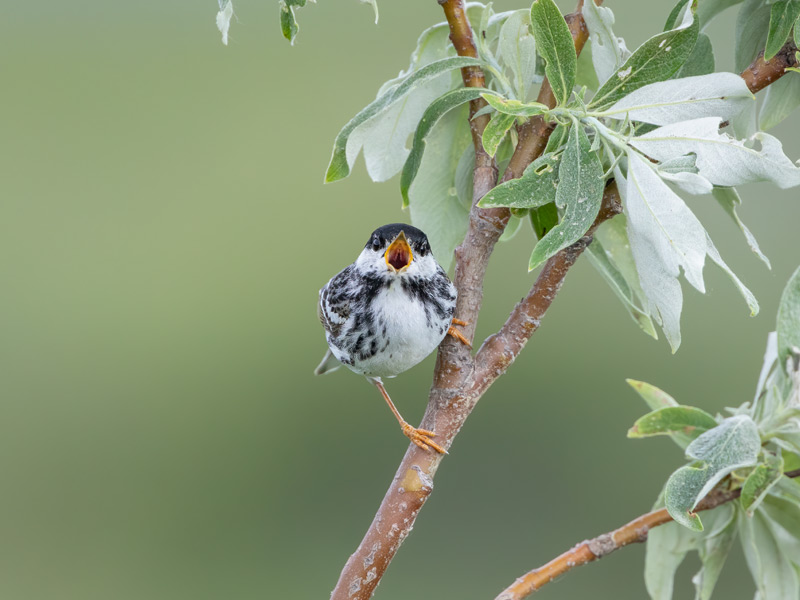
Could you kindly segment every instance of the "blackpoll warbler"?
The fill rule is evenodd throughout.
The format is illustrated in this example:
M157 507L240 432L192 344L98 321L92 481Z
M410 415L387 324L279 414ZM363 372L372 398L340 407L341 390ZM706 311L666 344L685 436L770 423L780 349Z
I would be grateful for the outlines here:
M375 230L357 260L335 276L319 292L318 314L324 328L329 349L315 373L320 374L334 370L343 364L353 371L363 375L378 388L401 426L403 433L419 447L445 453L444 449L431 440L435 432L412 427L402 418L384 388L381 377L394 377L420 362L436 348L448 333L469 346L468 340L451 324L465 325L460 321L452 319L456 303L456 289L431 253L427 236L417 228L404 224L389 224Z

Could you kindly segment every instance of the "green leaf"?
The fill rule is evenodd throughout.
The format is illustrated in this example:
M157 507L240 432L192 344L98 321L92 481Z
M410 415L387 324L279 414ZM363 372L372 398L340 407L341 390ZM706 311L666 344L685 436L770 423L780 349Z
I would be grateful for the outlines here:
M629 93L646 85L671 78L685 62L690 55L697 39L699 28L697 20L693 18L691 11L687 9L684 18L676 28L652 37L639 47L613 75L599 88L588 108L601 109L607 108Z
M498 49L501 62L509 68L513 77L513 87L518 99L523 101L527 98L530 88L537 76L536 67L536 45L530 29L530 11L525 9L512 12L502 25L499 35Z
M757 315L760 309L759 303L753 294L736 275L723 260L710 238L709 234L705 234L708 246L707 251L709 258L721 268L737 288L750 310L750 316L753 317Z
M776 485L771 491L771 497L779 498L795 505L800 505L800 482L795 478L791 478L784 476L778 481ZM800 531L800 529L795 528L794 531ZM797 521L800 525L800 520Z
M456 167L455 180L456 193L460 202L465 209L469 211L473 203L474 183L474 176L475 152L473 144L469 143L465 149Z
M216 25L222 36L222 43L227 46L228 44L228 37L231 19L233 15L233 6L231 0L225 0L219 2L220 9L216 16Z
M735 34L735 70L740 73L747 68L765 46L766 39L768 32L770 16L770 5L762 0L746 0L739 10L736 23Z
M449 37L450 31L448 23L444 22L426 28L418 37L417 44L411 55L410 66L405 70L400 72L397 78L387 81L376 96L380 96L390 88L400 83L409 75L423 66L438 60L449 57L454 50Z
M306 0L279 0L279 4L281 12L280 16L281 28L283 36L293 44L299 29L296 19L295 10L296 7L304 7L306 4ZM378 24L378 9L376 0L359 0L363 3L372 5L375 17L375 23Z
M683 172L697 173L696 162L696 156L692 154L682 156L676 157L660 163L658 166L659 171L663 173L670 173L675 174Z
M558 212L554 201L541 207L530 209L530 219L536 236L540 240L551 230L558 224Z
M283 36L293 44L299 29L294 11L296 7L304 7L307 0L280 0L279 3L281 28Z
M764 60L769 60L774 57L783 46L791 34L791 30L800 15L800 0L778 0L771 5L768 34L765 46Z
M592 52L592 60L599 84L605 83L630 54L621 39L617 37L613 30L613 25L615 20L613 12L610 8L597 5L593 2L584 2L582 12L589 34L590 45Z
M764 94L764 99L759 112L759 125L764 130L771 129L781 122L800 106L800 73L787 72L780 79L770 84ZM796 30L800 30L799 25Z
M794 43L796 47L800 48L800 16L795 23L793 30L793 35ZM796 51L795 56L797 62L798 54ZM797 69L794 70L797 71Z
M378 98L363 109L340 131L336 138L331 159L326 173L325 182L332 182L347 177L357 156L361 146L356 143L353 148L348 148L348 142L351 136L359 127L407 97L416 89L422 85L435 79L444 73L468 66L479 65L481 60L467 57L451 57L432 62L413 72L400 82L382 93Z
M505 21L512 14L512 10L497 14L493 9L493 3L491 2L484 4L477 2L466 3L466 14L474 33L474 37L479 51L479 55L493 55L492 49L496 48L501 28ZM449 25L445 21L444 25L448 28L449 35Z
M595 90L599 88L599 83L592 61L593 47L591 43L587 43L584 47L577 60L575 85L580 89L584 87L590 90Z
M663 30L664 32L669 31L675 28L679 18L683 14L685 15L684 11L687 3L682 0L679 0L670 12L666 20ZM696 6L692 6L692 10L696 10Z
M797 469L800 469L800 443L792 444L794 447L790 450L784 453L783 457L784 459L784 470L789 471ZM800 442L800 435L794 434L798 440Z
M426 137L438 121L447 113L454 108L479 97L481 93L487 91L483 88L459 88L446 93L434 101L425 111L419 122L415 132L411 151L403 167L400 184L404 207L409 206L409 190L420 166L426 145Z
M744 0L703 0L698 3L696 14L701 25L704 29L709 24L712 19L725 10L730 7L740 3Z
M464 239L469 219L469 205L465 206L458 194L456 178L457 170L465 151L472 143L468 120L468 107L463 105L443 115L426 138L427 150L422 157L416 176L409 190L411 223L426 232L433 254L444 269L448 269L453 259L453 250Z
M570 126L558 124L555 128L548 139L548 141L543 154L553 153L559 150L567 142Z
M623 214L603 223L595 232L594 238L588 249L590 260L608 282L612 289L622 301L632 318L646 334L658 340L658 337L652 320L643 308L644 298L634 260L630 250L630 243L627 236L626 228L627 220Z
M544 113L549 109L546 105L537 102L525 103L512 99L506 99L491 92L481 94L488 104L498 112L508 115L527 117Z
M637 121L660 125L664 125L697 118L718 116L723 119L731 119L756 99L740 76L732 73L713 73L711 74L653 83L642 87L628 94L606 110L594 113L598 116L621 120L627 118Z
M708 528L713 530L701 540L698 550L702 566L700 570L692 579L696 590L696 600L709 600L734 541L737 533L737 525L733 504L726 504L712 511L718 522Z
M794 501L768 494L764 500L759 512L767 518L767 522L780 547L783 554L796 566L800 566L800 525L800 504ZM783 476L783 480L789 479Z
M717 117L704 117L663 126L643 135L632 138L630 144L648 156L661 162L692 153L696 154L696 165L700 174L715 185L727 187L756 181L770 181L782 189L800 185L800 168L783 153L781 141L768 134L759 131L747 144L719 131L721 119Z
M749 518L742 512L739 516L739 530L741 534L742 544L746 560L761 598L765 600L796 600L799 594L797 573L776 539L771 528L767 517L759 511Z
M702 531L703 527L699 517L692 511L700 500L713 489L716 484L728 474L736 469L756 464L761 445L757 425L747 415L737 415L726 419L716 427L705 432L695 439L686 449L687 458L693 459L698 462L680 468L671 475L665 487L665 500L666 508L675 521L693 530Z
M682 432L691 438L695 438L702 433L717 426L717 421L709 414L701 409L689 406L670 406L657 409L637 420L628 432L628 438L640 438L658 435L670 435L676 432Z
M778 481L783 475L783 471L784 465L782 457L770 453L766 453L764 462L757 465L746 479L741 491L740 501L742 508L747 511L748 515L752 515L755 510L769 491Z
M778 494L770 493L765 499L763 505L764 512L775 522L788 532L793 532L794 536L800 536L800 498L795 494ZM787 484L797 484L796 480L783 476L780 480L779 485L772 489L774 490ZM796 558L800 559L800 555Z
M770 332L767 337L767 343L753 403L753 410L754 418L760 421L762 412L761 399L771 384L776 373L775 365L776 365L778 353L777 348L777 336L776 332ZM774 411L770 410L771 415Z
M515 237L521 228L522 222L522 218L519 217L512 214L504 231L498 241L501 242L505 242L509 241Z
M484 130L482 137L482 146L489 156L494 157L497 151L498 147L505 137L507 133L516 122L516 116L500 113L496 113L491 119Z
M647 537L644 578L648 594L652 600L672 600L675 573L689 551L697 549L701 542L702 534L687 529L674 522L670 522L650 530Z
M372 6L375 18L375 23L377 26L379 19L379 11L378 7L377 2L376 0L360 0L362 4L368 4Z
M577 65L577 57L571 33L560 11L552 0L534 0L531 9L531 20L537 51L546 62L545 73L552 89L558 105L564 105L569 100L574 84Z
M768 258L763 254L755 237L741 220L736 211L736 207L741 204L741 199L736 189L732 187L714 187L712 191L713 196L719 203L722 207L732 218L744 235L748 245L753 252L771 269L771 264Z
M694 76L709 74L715 72L715 59L713 51L713 47L710 39L706 34L700 33L691 54L674 77L678 79Z
M655 339L659 339L653 323L649 315L641 309L636 300L634 293L620 268L611 260L611 253L596 236L587 249L587 255L593 265L610 286L612 290L622 302L625 308L631 317L644 332Z
M535 246L529 262L529 271L534 269L562 249L578 241L591 226L598 214L602 201L604 185L602 164L597 154L591 151L591 145L582 125L574 125L570 130L569 136L559 169L559 181L556 193L556 205L564 210L564 215L560 223L548 232Z
M778 309L777 328L778 361L781 367L785 369L786 361L792 352L792 348L800 348L800 266L790 278L782 294Z
M626 381L642 398L653 411L665 407L676 407L680 406L670 395L655 386L645 382L632 379L626 379Z
M527 208L536 208L555 201L559 158L551 154L545 154L537 159L526 168L522 176L517 179L513 179L495 187L482 198L478 205L483 208L500 207Z
M635 152L628 152L628 178L626 183L619 177L628 220L628 235L643 291L648 302L646 309L661 325L674 353L680 344L680 315L682 308L682 291L677 278L682 267L686 280L700 292L704 293L703 269L707 255L729 275L745 298L752 313L757 312L758 305L752 294L736 277L723 261L702 225L681 198L674 193L654 171L650 161Z

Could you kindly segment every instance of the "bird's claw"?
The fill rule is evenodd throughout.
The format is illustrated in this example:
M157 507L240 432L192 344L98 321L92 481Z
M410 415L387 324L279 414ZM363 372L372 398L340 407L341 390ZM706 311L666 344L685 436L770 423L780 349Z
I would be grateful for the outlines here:
M447 454L446 450L434 442L433 442L431 438L436 436L435 432L423 429L415 428L409 424L404 422L401 426L403 434L409 438L412 442L425 451L432 449L442 454Z
M448 330L448 335L450 335L464 344L468 347L472 348L471 344L467 338L457 329L456 330L455 325L464 326L468 325L468 323L464 321L457 319L453 318L450 326Z

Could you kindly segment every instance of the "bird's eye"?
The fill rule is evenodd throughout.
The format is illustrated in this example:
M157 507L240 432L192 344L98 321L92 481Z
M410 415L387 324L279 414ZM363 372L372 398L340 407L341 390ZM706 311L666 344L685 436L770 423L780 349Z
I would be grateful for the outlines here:
M381 242L379 237L375 236L372 241L372 245L373 249L378 250L381 246Z

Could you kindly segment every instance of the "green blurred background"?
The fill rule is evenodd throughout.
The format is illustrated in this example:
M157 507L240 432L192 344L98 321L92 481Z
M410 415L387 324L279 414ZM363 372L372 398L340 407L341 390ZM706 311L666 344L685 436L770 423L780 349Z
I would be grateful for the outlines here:
M380 2L381 22L375 27L369 6L324 0L299 12L301 32L294 48L279 36L277 7L273 1L238 0L228 48L215 30L216 1L44 2L10 3L0 27L2 53L0 293L0 599L18 600L327 598L346 559L359 542L407 445L377 392L361 378L343 371L320 379L311 374L326 345L314 311L318 288L355 257L374 226L403 219L397 182L371 184L360 164L349 180L325 187L321 182L335 134L387 79L405 67L417 33L442 17L436 2ZM490 598L520 574L585 538L597 535L648 509L682 454L667 440L627 441L626 429L646 408L624 381L628 376L660 385L681 401L715 411L751 398L781 289L798 262L799 193L762 185L744 188L743 216L774 263L771 273L751 254L738 230L709 197L690 199L726 259L761 300L762 314L753 320L728 278L710 264L706 297L686 287L683 346L677 354L639 332L605 284L584 260L577 265L531 345L479 405L440 469L434 494L380 587L378 598ZM545 598L643 598L643 547L633 547L576 572L542 592ZM528 230L496 251L487 280L479 339L494 331L533 281L525 269L532 241ZM669 6L614 0L618 31L632 49L661 26ZM416 423L424 410L432 357L388 386L405 417ZM719 597L749 598L753 589L738 551L724 572ZM720 66L730 69L733 12L712 26ZM790 158L800 158L800 114L777 131ZM676 598L690 597L694 558L683 568ZM524 6L501 0L497 10Z

